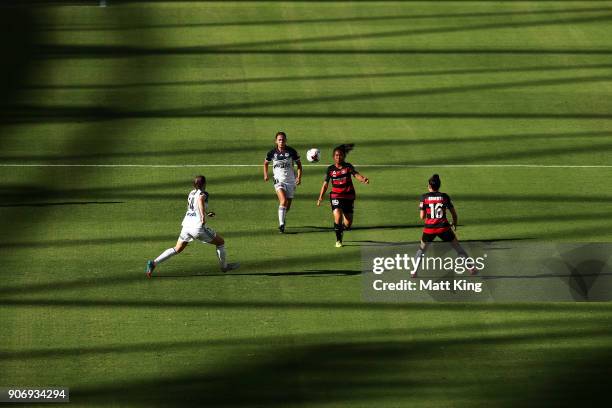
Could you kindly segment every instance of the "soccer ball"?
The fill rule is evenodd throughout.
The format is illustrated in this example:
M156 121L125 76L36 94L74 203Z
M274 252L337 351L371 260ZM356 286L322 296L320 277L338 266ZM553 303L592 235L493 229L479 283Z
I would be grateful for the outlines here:
M318 162L320 159L320 150L316 148L312 148L308 150L306 154L307 160L310 162Z

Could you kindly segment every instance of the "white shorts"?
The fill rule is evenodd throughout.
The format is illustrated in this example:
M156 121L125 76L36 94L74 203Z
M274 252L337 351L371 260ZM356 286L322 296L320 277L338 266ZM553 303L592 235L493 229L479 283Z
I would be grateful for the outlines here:
M294 198L294 193L296 188L296 184L294 183L279 182L274 184L274 187L276 191L281 190L281 189L285 191L285 194L287 198L292 199Z
M179 239L184 242L191 242L196 239L204 243L209 243L216 237L216 232L211 228L205 225L200 228L193 228L183 227L180 234Z

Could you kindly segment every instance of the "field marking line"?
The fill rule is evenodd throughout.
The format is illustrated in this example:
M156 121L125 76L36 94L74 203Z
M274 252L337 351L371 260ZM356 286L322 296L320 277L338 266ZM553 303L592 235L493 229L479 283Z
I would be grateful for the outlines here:
M0 163L0 167L6 168L19 167L28 167L32 168L39 167L47 167L68 168L72 167L115 168L183 168L206 167L211 168L218 167L222 168L249 167L262 167L262 164L170 164L166 165L146 164L20 164ZM399 168L459 168L569 168L612 168L612 165L560 165L518 164L440 164L422 165L400 164L355 164L355 167L384 168L384 167ZM328 167L328 164L306 164L306 167Z

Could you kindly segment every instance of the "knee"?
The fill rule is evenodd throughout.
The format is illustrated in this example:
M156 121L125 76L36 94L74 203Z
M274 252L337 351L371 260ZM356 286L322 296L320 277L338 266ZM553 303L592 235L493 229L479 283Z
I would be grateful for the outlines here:
M283 207L287 208L288 206L288 200L286 199L281 199L280 202L280 206Z
M216 239L216 246L223 246L225 243L223 238L219 236L217 236Z
M179 246L177 245L174 249L177 254L182 252L184 250L184 246Z

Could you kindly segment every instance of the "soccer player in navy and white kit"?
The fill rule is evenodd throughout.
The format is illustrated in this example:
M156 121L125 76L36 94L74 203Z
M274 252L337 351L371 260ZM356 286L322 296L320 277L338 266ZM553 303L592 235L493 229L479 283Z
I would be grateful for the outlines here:
M299 155L296 150L286 145L287 135L283 132L278 132L275 137L276 147L267 153L263 166L264 181L268 182L269 178L268 166L272 161L274 183L274 187L279 201L278 215L279 225L279 232L284 234L287 213L290 209L296 186L301 183L302 171L302 167ZM294 169L294 164L297 165L297 177Z
M207 217L214 217L214 212L207 212L208 194L205 190L206 184L206 178L203 176L196 176L193 182L194 189L188 194L188 204L186 213L182 222L182 229L175 247L167 249L163 252L154 260L147 261L146 272L147 277L151 277L152 273L158 264L183 251L192 240L196 239L202 242L215 245L221 271L225 272L235 269L239 267L239 263L227 263L224 243L224 239L211 228L206 225L206 221Z
M453 247L459 256L467 258L468 254L459 243L453 230L456 230L458 217L457 213L449 195L439 191L441 185L441 181L438 174L434 174L428 181L428 192L421 196L419 204L419 213L420 217L425 223L421 239L420 248L417 252L416 259L421 259L430 243L437 237L444 242L450 242ZM445 214L447 210L451 213L453 221L450 224ZM417 276L418 265L411 273L412 278ZM467 269L472 274L476 274L476 269L472 267Z
M365 184L369 184L369 179L363 176L354 168L352 164L345 162L346 155L353 149L354 144L344 144L335 148L333 152L334 163L327 168L325 177L316 206L320 206L321 203L330 183L332 188L330 194L330 202L334 220L334 228L336 236L336 247L343 247L343 231L351 227L353 220L354 203L356 196L355 189L352 182L352 177L356 178L361 182Z

